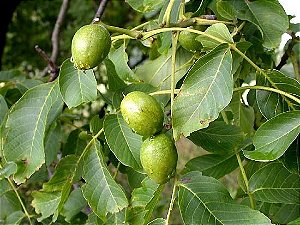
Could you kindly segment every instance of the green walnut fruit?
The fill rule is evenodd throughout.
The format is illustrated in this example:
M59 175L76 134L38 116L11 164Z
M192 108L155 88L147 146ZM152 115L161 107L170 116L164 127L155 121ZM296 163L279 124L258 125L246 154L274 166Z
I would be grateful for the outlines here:
M97 24L89 24L91 25L86 25L80 28L75 34L72 40L72 48L71 46L72 55L75 65L78 69L83 69L85 70L93 68L99 65L108 54L110 50L111 44L111 40L110 35L106 28L101 25Z
M159 135L146 139L143 143L141 148L140 157L142 165L145 171L150 178L159 184L165 183L175 174L178 157L177 153L176 148L172 140L165 134L159 134Z
M179 35L179 39L178 39L181 46L185 49L189 51L194 52L201 51L202 47L202 45L199 41L195 40L198 35L199 34L189 32L187 31L181 31Z
M163 124L164 115L162 109L159 104L154 97L142 92L138 91L134 91L125 96L121 103L120 109L123 117L126 122L132 130L138 134L143 136L148 137L162 130Z

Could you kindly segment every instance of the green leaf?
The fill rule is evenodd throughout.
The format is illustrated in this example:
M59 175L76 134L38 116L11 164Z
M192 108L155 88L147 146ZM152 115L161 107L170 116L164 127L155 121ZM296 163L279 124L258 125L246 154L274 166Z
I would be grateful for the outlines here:
M123 165L129 166L138 171L143 171L140 160L140 150L142 142L142 138L139 134L134 133L124 120L121 114L110 115L106 116L104 123L104 132L107 143L114 154Z
M126 85L123 80L119 77L116 71L116 67L111 60L107 59L105 61L105 65L106 67L108 80L109 90L112 91L116 91L124 88ZM127 77L126 79L128 79Z
M64 147L62 152L63 156L72 154L79 155L81 154L87 144L87 141L79 138L79 134L80 134L82 130L78 129L74 130L68 135L67 141Z
M49 114L53 109L51 108L57 104L62 102L57 83L49 83L37 86L27 91L17 103L10 109L5 126L4 135L4 145L3 154L6 160L16 162L18 166L18 170L16 174L14 174L14 180L19 184L24 182L28 178L37 170L40 168L45 161L44 144L44 139L46 127L48 120Z
M269 219L261 213L246 206L235 203L226 189L219 181L211 177L202 176L200 172L192 172L183 176L179 185L178 202L183 220L185 224L203 224L210 225L208 224L241 225L257 224L264 225L272 224Z
M229 3L225 1L218 1L216 5L218 13L224 18L230 20L236 20L237 18L236 12L233 6Z
M44 83L42 81L33 79L23 79L25 80L18 81L16 82L16 86L19 90L22 93L20 94L24 94L27 90Z
M68 222L70 222L72 218L82 210L86 205L86 201L83 196L82 192L80 188L79 188L72 191L69 197L65 203L62 211L62 215L65 216L65 220Z
M133 208L128 208L126 212L126 222L127 222L131 225L141 225L145 223L144 217L146 213L145 209L142 207L131 207Z
M9 215L8 216L5 221L3 225L10 225L14 224L15 225L20 224L25 215L22 211L17 211L13 212Z
M220 111L224 109L231 99L233 91L233 81L231 73L231 66L232 60L230 51L227 45L225 44L216 48L199 59L190 70L177 96L174 101L172 119L174 134L176 140L181 136L179 135L187 136L194 131L207 127L210 122L215 120L218 116Z
M256 97L257 103L261 113L265 118L269 119L283 112L288 110L288 108L284 98L279 94L272 92L265 91L261 90L256 90ZM293 79L278 71L274 70L267 72L268 78L261 76L261 75L257 77L257 84L264 86L270 86L270 87L274 86L278 89L296 96L296 97L300 97L300 84L297 80ZM272 86L270 83L271 80Z
M75 155L65 156L62 160L60 160L55 170L55 172L51 179L47 182L43 184L43 190L33 192L32 195L34 198L32 204L35 209L37 213L41 213L43 215L39 218L39 222L40 221L48 217L53 214L54 214L52 219L53 223L57 218L59 212L63 209L63 205L65 201L66 201L70 191L75 171L78 161L78 157L74 156Z
M253 143L255 147L255 151L244 151L244 155L248 158L252 160L261 161L270 161L278 159L279 157L283 155L290 145L297 137L300 131L300 111L290 111L278 115L275 117L269 120L259 127L255 134L253 139Z
M8 191L6 192L0 196L0 218L1 224L7 224L7 219L9 219L12 214L18 211L21 211L22 209L18 199L14 191Z
M72 108L84 103L96 100L97 96L97 83L94 74L93 70L80 70L76 69L70 59L66 59L63 63L60 69L59 78L58 80L61 94L65 103L66 103L69 108Z
M157 218L153 220L146 225L165 225L166 224L166 220L162 218Z
M61 193L59 192L39 192L35 191L31 193L34 198L34 199L32 202L32 206L34 207L37 214L42 214L42 216L38 218L38 220L39 222L55 213L59 204L61 197Z
M254 109L250 106L246 106L246 105L242 103L241 98L242 100L242 94L239 92L235 92L233 95L232 99L228 107L233 114L233 124L240 127L244 133L250 136L254 133L254 119L255 121Z
M7 178L13 174L16 173L17 169L17 165L13 162L7 162L0 170L0 180L4 179L2 178Z
M210 27L206 29L205 33L218 39L218 41L203 35L199 35L195 40L200 41L204 48L209 49L215 48L217 46L223 43L232 43L234 42L231 36L227 27L222 23L218 23L210 26Z
M245 136L239 127L227 124L222 121L215 121L210 124L209 127L192 133L189 138L193 143L197 145L210 152L214 152L220 154L227 154L234 153L239 145L244 140Z
M281 224L286 224L300 216L300 205L298 204L281 204L280 208L278 209L274 215L274 216L271 214L273 218L273 221L276 221L276 223ZM296 224L299 225L300 223Z
M116 74L124 81L129 82L135 82L139 81L139 79L135 74L129 67L127 63L128 63L128 56L125 50L126 48L125 43L124 43L117 49L112 49L109 54L108 57L114 65ZM109 68L107 69L108 75L110 74Z
M164 1L162 0L126 0L126 1L134 10L145 13L148 12L150 12L158 9L162 7Z
M11 69L13 70L1 71L0 72L0 82L5 82L13 80L24 80L25 78L26 77L21 75L23 75L21 71L16 69Z
M293 221L288 223L288 225L299 225L300 223L300 217L297 218L297 219Z
M55 169L55 172L49 181L43 184L43 188L42 191L49 192L58 191L62 191L64 190L64 186L69 186L75 170L78 162L78 157L73 155L69 155L61 159L57 165Z
M84 156L83 163L83 174L82 176L86 182L82 187L82 192L88 203L93 210L100 218L104 218L108 212L113 213L118 212L129 205L126 197L123 191L119 185L115 181L112 177L107 168L103 160L101 153L101 146L99 142L94 141L91 147L88 151Z
M155 87L159 90L169 90L171 82L172 54L171 50L166 54L164 54L154 60L149 60L137 68L136 73L139 78L145 82ZM175 74L175 82L177 83L185 74L189 68L191 64L190 60L192 56L189 52L181 48L176 52L176 66L177 70ZM161 96L157 98L165 104L166 104L170 98L169 96Z
M149 178L147 177L141 182L142 186L141 187L134 189L131 195L131 205L134 207L145 207L151 200L159 185L157 184Z
M134 207L139 207L143 208L146 212L144 216L144 221L147 223L151 218L153 212L158 203L159 199L164 187L164 185L159 185L154 182L150 178L146 177L141 183L142 185L141 187L134 189L131 195L131 205Z
M253 194L255 199L260 201L272 203L298 204L300 203L300 179L299 175L291 173L280 163L270 163L260 169L254 173L251 177L249 181L249 191Z
M8 179L0 179L0 197L7 192L12 190L12 189L8 181L6 180Z
M45 138L45 145L44 143L45 149L45 162L48 167L57 157L58 151L59 151L61 146L62 138L63 133L62 132L61 126L58 122L56 123L52 123L49 129Z
M281 35L286 32L289 26L288 18L283 8L277 0L264 0L260 1L229 1L230 4L232 4L237 12L238 19L246 20L256 25L260 31L263 37L263 43L264 47L269 48L276 48L279 44L281 39Z
M0 126L2 122L3 121L6 114L8 110L8 107L6 102L3 96L1 94L0 97Z
M103 127L103 123L104 119L102 117L100 120L99 115L95 115L90 121L89 125L90 127L90 132L94 135L96 135Z
M192 171L198 171L202 172L202 174L206 176L210 176L215 178L218 179L231 172L237 168L238 167L238 163L236 157L237 156L233 153L234 154L226 155L210 154L204 155L194 158L187 162L185 166L185 171L189 172Z

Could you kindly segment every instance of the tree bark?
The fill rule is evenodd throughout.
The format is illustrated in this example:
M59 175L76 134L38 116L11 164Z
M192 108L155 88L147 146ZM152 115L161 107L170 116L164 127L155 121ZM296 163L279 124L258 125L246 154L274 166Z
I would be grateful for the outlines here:
M22 0L1 0L0 3L0 46L0 71L2 67L2 57L5 44L6 40L6 34L8 30L9 23L11 22L12 16L14 12L18 5Z

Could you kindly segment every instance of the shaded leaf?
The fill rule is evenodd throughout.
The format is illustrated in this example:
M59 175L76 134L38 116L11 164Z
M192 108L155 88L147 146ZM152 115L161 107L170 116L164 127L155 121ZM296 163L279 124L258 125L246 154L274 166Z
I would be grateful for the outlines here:
M4 138L3 154L6 160L16 162L18 165L18 170L13 179L18 183L22 183L33 174L36 170L40 168L45 161L44 146L44 139L48 116L52 109L53 105L57 105L57 102L62 102L57 83L49 83L37 86L27 91L17 103L11 108L5 125Z
M139 81L138 77L135 74L129 67L127 63L128 63L128 56L125 50L126 48L125 43L124 43L117 49L115 49L111 50L108 56L109 60L110 59L113 64L115 68L115 71L118 77L127 82L135 82ZM107 74L111 73L108 68L107 72L109 73Z
M300 203L300 179L299 175L291 173L280 163L270 163L260 169L254 173L251 177L249 181L249 191L253 194L255 199L260 201L272 203L298 204Z
M196 36L198 37L194 40L200 41L204 48L209 49L215 48L217 46L223 43L232 43L234 42L231 36L227 27L222 23L218 23L210 26L210 27L206 29L205 33L214 37L218 39L219 40L215 40L209 37L202 35Z
M210 152L213 152L221 154L230 154L234 152L240 144L245 138L245 136L239 127L227 124L222 121L215 121L210 124L209 127L192 133L189 138L193 143L197 145Z
M290 111L281 114L269 120L259 127L255 134L253 139L253 143L255 147L255 151L244 151L244 155L248 158L252 160L263 161L270 161L278 159L279 157L283 155L290 145L297 137L300 131L300 111Z
M3 96L1 94L0 97L0 126L8 110L8 107L6 102Z
M263 43L264 47L269 48L274 48L278 46L280 42L282 34L288 29L289 23L288 18L283 8L278 1L270 0L265 0L261 1L229 1L234 7L237 12L237 15L239 19L250 21L251 23L255 24L260 31L263 37Z
M206 176L210 176L215 178L218 179L231 172L237 168L238 167L238 163L235 154L224 155L212 154L206 154L208 155L204 155L194 158L187 162L185 166L185 171L189 172L192 171L198 171L202 172L202 174Z
M153 11L158 9L163 6L162 5L164 1L162 0L126 0L126 1L131 7L137 11L142 12L144 13Z
M172 64L171 55L171 50L166 54L164 54L154 60L149 60L140 66L137 67L136 73L140 79L156 88L159 90L166 90L170 89L171 79L171 72ZM176 52L176 66L177 70L175 74L175 82L177 83L185 74L189 68L191 64L189 61L192 56L189 52L181 48ZM168 103L167 102L170 98L169 96L160 96L158 99L164 103Z
M80 188L79 188L77 189L76 189L71 192L69 197L65 203L62 211L62 215L64 215L67 222L70 222L72 218L82 210L86 205L86 201L83 196L82 192Z
M13 212L9 215L8 216L4 222L3 225L9 225L13 224L15 225L20 224L25 215L22 211L17 211Z
M207 225L212 224L241 225L258 224L262 225L271 223L269 219L261 213L246 206L237 204L233 201L225 187L216 179L209 177L202 176L200 172L191 172L183 176L179 185L178 202L184 223L187 224L205 224Z
M116 68L112 61L108 59L105 60L105 65L106 67L108 80L109 90L112 91L116 91L120 89L122 89L127 86L126 85L123 80L119 77L116 71ZM127 77L126 79L128 79Z
M56 122L58 123L52 123L52 124L48 130L47 134L45 138L45 145L44 143L45 149L45 161L47 166L49 166L57 157L58 151L59 151L61 146L62 136L63 135L60 123Z
M79 134L80 134L82 130L78 129L74 130L68 135L67 141L64 147L62 152L63 156L68 155L74 154L76 155L80 155L84 149L87 144L87 141L79 138Z
M207 127L209 123L217 118L219 114L231 100L233 89L233 82L231 72L231 66L232 60L230 51L226 43L216 48L199 59L190 70L184 81L179 93L174 101L173 110L172 121L174 132L174 136L177 140L182 135L187 136L194 131Z
M157 218L147 224L148 225L165 225L166 224L166 220L162 218Z
M250 136L255 132L254 127L254 123L255 117L254 110L251 106L247 106L243 103L242 102L242 94L239 92L235 92L233 95L232 99L228 107L233 114L233 124L240 127L244 133Z
M230 20L236 20L237 18L236 12L232 5L229 3L225 1L217 1L217 3L216 5L218 13L224 18Z
M124 120L121 114L116 114L114 115L109 115L105 117L104 124L104 130L105 136L107 143L114 154L120 161L123 165L129 166L138 171L143 171L140 160L140 150L142 142L142 137L139 135L133 132L131 128L127 124Z
M20 94L24 94L27 90L44 83L42 81L33 79L23 79L25 80L18 81L16 82L16 86L19 90L22 93Z
M86 182L82 187L82 192L88 203L93 210L100 218L104 218L108 212L114 213L118 212L122 209L128 205L127 199L123 191L119 185L115 182L108 170L102 158L101 152L101 147L98 142L94 141L91 147L88 151L84 156L83 163L83 174L82 176Z
M16 173L17 169L17 165L13 162L8 162L3 166L5 167L1 167L0 172L0 180L4 179L2 178L7 178L13 174Z
M8 218L14 213L18 211L21 211L22 209L18 199L14 191L8 191L6 192L0 196L0 221L4 223L6 223Z
M89 102L95 100L97 97L97 83L94 74L93 70L79 70L75 68L73 63L68 59L63 62L61 67L58 79L59 83L60 91L64 101L70 109L84 103Z
M300 205L298 204L282 204L278 210L276 212L274 216L272 215L274 221L275 221L280 224L286 224L300 216ZM298 225L300 224L299 222Z
M297 219L293 221L288 223L288 225L299 225L300 223L300 217L297 218Z
M90 132L94 135L98 133L103 127L103 123L104 119L102 117L100 120L99 115L95 115L90 121L89 125L90 127Z

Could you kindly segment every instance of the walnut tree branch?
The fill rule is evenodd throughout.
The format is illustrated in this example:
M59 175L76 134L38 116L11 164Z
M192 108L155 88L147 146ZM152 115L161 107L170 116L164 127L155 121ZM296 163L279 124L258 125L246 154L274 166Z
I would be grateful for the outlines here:
M50 59L54 62L55 64L58 56L59 48L59 36L61 25L62 25L69 5L69 0L63 0L55 25L53 30L51 39L52 43L52 51Z
M106 6L108 2L108 0L100 0L100 3L96 13L92 22L93 23L100 21L101 18L105 10Z

